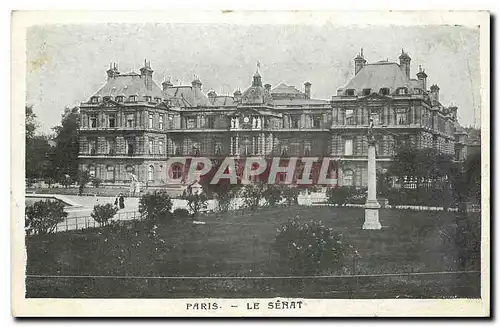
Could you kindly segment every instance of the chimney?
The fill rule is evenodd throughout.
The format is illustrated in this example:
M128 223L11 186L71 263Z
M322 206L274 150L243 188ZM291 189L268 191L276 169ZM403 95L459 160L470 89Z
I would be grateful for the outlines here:
M363 48L361 48L361 50L359 54L354 58L355 66L355 75L363 68L366 63L366 61L364 58L363 52Z
M430 95L431 103L434 105L435 102L437 104L439 101L439 92L440 88L436 85L432 85L430 88Z
M417 74L417 78L420 82L422 86L423 91L427 91L427 77L428 77L424 70L422 68L420 64L419 67L419 71Z
M410 56L406 53L405 54L404 49L402 49L401 54L399 57L400 61L400 68L403 73L409 78L410 78L410 68L411 60Z
M206 95L210 98L215 98L217 95L215 91L213 90L212 90Z
M270 92L271 90L271 84L265 84L264 87L266 91Z
M118 70L117 64L115 63L110 63L110 67L107 71L108 80L110 80L112 78L116 78L116 76L120 74Z
M141 75L141 77L144 81L147 90L152 90L153 80L152 76L153 74L153 69L152 71L150 62L147 62L145 58L144 65L145 66L140 69Z
M304 82L305 95L306 99L310 99L311 91L311 84L310 82L306 82L305 84Z

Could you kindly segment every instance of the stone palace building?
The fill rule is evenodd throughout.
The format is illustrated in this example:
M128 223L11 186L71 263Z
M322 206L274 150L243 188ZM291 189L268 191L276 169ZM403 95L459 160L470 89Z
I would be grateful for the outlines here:
M455 160L462 160L466 154L466 134L457 122L457 107L444 107L439 100L439 86L427 86L427 74L421 68L413 79L410 70L411 57L403 51L399 57L399 63L384 61L367 63L362 52L354 58L355 66L354 76L329 100L311 99L311 84L306 82L301 89L283 83L274 87L264 83L258 69L249 81L249 87L242 92L237 89L233 95L219 95L212 91L204 94L201 80L196 78L190 85L175 85L165 80L160 87L153 81L153 70L149 61L137 72L121 73L113 63L107 71L107 81L87 102L81 103L80 149L79 160L80 169L88 171L108 184L122 185L130 181L130 173L134 173L144 185L166 187L166 177L179 178L186 174L187 168L179 164L166 169L167 158L182 156L202 156L218 160L228 156L243 158L250 156L287 158L292 157L333 157L335 161L328 173L330 178L336 178L338 185L366 186L367 152L366 136L369 120L373 119L379 141L377 145L377 164L379 169L387 168L397 145L404 143L418 147L432 147L455 156ZM313 178L319 172L313 168ZM285 179L281 174L277 181Z

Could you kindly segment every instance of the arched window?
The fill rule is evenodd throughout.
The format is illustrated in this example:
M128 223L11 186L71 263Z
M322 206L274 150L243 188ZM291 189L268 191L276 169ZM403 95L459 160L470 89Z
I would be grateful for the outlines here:
M95 96L91 98L91 103L98 103L99 101L99 97L97 96Z
M88 169L90 176L95 177L96 177L96 169L95 165L91 164L92 165L89 165Z
M110 165L108 165L107 168L106 180L112 181L113 179L114 181L114 166Z
M177 164L172 166L172 178L174 179L178 179L182 177L183 165Z
M154 181L154 168L152 165L148 167L148 181Z
M158 173L157 180L162 181L160 182L164 182L165 179L163 173L164 175L163 169L163 165L159 165L159 167L157 173Z
M381 95L389 95L390 93L390 92L389 88L381 88L379 92Z
M353 184L353 171L351 170L345 170L343 173L343 186L352 186Z

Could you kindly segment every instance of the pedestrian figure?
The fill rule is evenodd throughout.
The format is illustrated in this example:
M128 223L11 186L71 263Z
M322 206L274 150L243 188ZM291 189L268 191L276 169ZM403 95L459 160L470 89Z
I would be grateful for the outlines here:
M115 198L114 204L115 208L119 209L117 208L119 208L119 195L121 194L118 194Z
M79 195L80 197L83 193L84 186L82 183L79 187Z
M119 207L120 209L124 209L125 208L124 201L124 197L121 193L119 199Z

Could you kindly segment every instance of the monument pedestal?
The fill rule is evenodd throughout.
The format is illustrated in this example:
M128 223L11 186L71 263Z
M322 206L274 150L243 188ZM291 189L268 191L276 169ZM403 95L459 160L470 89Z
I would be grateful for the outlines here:
M379 221L379 213L380 205L377 200L376 194L376 155L375 146L374 142L369 142L368 151L368 189L367 200L365 206L365 221L362 228L370 230L377 230L381 229L381 225Z
M381 229L381 225L379 221L379 208L381 207L377 200L373 201L367 201L366 205L365 206L365 221L362 227L363 229L372 230L377 230Z

